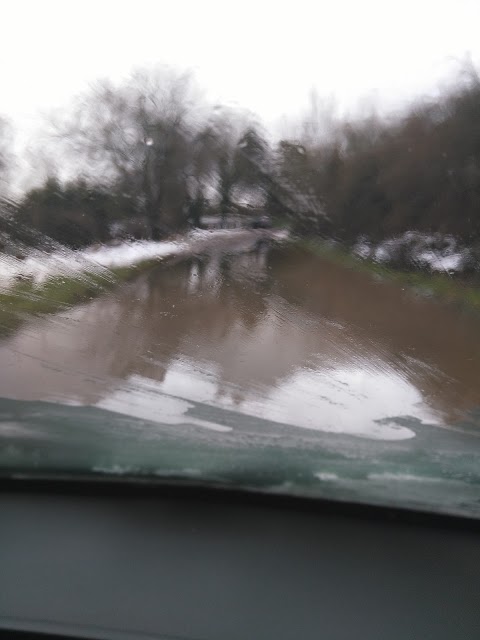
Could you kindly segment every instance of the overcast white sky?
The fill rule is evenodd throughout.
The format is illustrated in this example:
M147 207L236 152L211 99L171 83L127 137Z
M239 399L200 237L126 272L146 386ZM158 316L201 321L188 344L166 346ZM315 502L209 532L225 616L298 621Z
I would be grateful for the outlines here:
M20 128L29 128L39 110L62 105L100 75L119 78L129 73L132 67L159 63L194 69L199 81L212 99L237 103L256 112L268 125L277 122L282 115L301 111L313 86L321 96L335 95L342 105L353 106L361 98L376 95L381 105L389 108L410 97L433 89L456 68L454 60L470 52L474 63L480 62L480 0L310 0L243 1L215 0L82 0L2 0L2 36L0 40L0 112L13 118Z

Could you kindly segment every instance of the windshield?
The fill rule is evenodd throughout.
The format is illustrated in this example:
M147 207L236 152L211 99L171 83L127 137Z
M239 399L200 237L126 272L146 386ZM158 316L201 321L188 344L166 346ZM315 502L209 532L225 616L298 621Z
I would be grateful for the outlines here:
M0 138L0 466L2 476L144 478L399 507L474 517L480 517L480 50L473 27L480 19L480 8L467 0L447 6L411 7L395 26L374 2L316 9L306 2L291 11L254 6L225 9L223 3L181 3L176 8L140 0L133 5L102 3L76 13L63 2L7 3L10 32L0 44L12 67L1 72L4 85ZM22 50L13 47L19 24L27 29ZM24 25L26 5L31 19Z

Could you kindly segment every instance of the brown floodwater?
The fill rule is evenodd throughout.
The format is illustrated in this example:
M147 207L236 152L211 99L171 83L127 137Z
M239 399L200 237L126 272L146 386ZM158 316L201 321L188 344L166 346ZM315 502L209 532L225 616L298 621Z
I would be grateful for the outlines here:
M142 418L178 424L178 399L194 400L306 429L350 434L379 439L402 439L414 435L393 418L408 416L430 424L459 429L476 424L480 402L480 324L478 316L421 296L397 284L359 273L287 244L270 247L266 243L252 251L232 255L219 249L157 267L111 293L59 314L28 321L16 333L0 342L0 396L23 400L46 400L67 404L91 405ZM207 422L199 426L216 429Z

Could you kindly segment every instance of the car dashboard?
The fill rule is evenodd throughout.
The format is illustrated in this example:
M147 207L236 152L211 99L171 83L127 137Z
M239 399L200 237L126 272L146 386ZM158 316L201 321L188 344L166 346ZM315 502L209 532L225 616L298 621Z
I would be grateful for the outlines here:
M128 482L33 480L4 480L0 494L0 634L21 638L170 638L195 640L296 639L348 639L479 639L480 633L480 546L478 521L382 508L188 486Z

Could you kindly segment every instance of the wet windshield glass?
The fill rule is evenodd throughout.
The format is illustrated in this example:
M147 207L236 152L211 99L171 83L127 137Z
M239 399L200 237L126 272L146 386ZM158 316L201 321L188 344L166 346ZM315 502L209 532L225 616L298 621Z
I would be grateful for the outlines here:
M453 15L438 6L419 14L408 53L398 37L384 38L389 22L374 3L347 3L359 21L339 53L337 38L323 32L345 19L332 6L323 17L310 6L292 17L310 38L302 37L281 8L274 37L270 12L239 8L238 21L210 2L220 21L214 25L205 6L187 3L192 25L175 9L139 1L134 12L106 3L81 16L68 39L64 33L74 16L61 2L27 3L40 28L30 31L32 43L49 40L36 61L13 54L0 128L0 468L2 475L28 474L142 477L403 507L480 517L480 50L471 28L480 13L474 3L460 2ZM443 36L453 33L455 19L463 26L461 41L432 34L428 55L423 41L435 11ZM172 27L165 40L154 38L156 20L144 21L148 11ZM32 99L12 87L22 74L31 80ZM22 22L22 3L9 4L11 25ZM314 16L322 20L323 41L312 40ZM88 52L80 51L87 27L92 30ZM46 68L63 49L66 54L55 68ZM287 66L283 42L292 33ZM375 33L380 39L374 46L365 42ZM321 60L330 49L328 72Z

